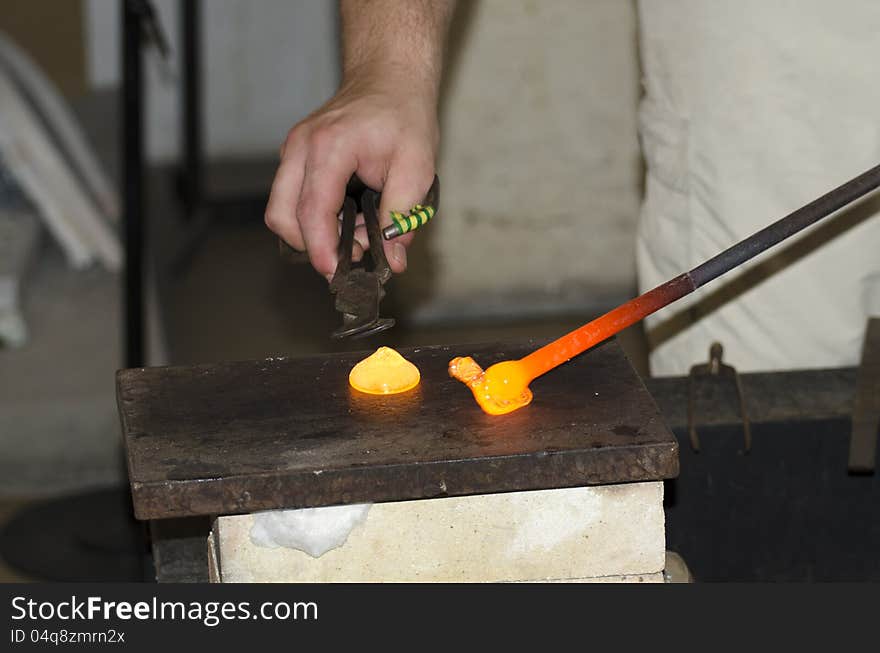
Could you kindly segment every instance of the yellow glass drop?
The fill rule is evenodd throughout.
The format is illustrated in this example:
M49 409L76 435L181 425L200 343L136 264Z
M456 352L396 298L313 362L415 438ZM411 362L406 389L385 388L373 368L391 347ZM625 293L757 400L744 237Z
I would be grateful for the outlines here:
M420 373L417 367L393 349L386 347L380 347L377 351L354 366L349 375L349 383L355 389L364 393L380 395L395 394L405 392L417 386L420 381Z

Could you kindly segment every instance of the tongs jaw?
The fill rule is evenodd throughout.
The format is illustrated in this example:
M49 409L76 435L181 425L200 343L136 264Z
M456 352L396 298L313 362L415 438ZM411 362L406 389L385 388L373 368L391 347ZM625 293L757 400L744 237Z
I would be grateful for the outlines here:
M355 177L349 185L349 190L343 204L342 226L338 252L338 264L330 285L330 291L336 295L335 309L343 314L343 325L331 334L332 339L363 338L391 328L395 323L394 319L379 317L379 304L386 294L383 287L393 274L385 256L378 216L378 193L359 183ZM361 189L360 201L370 246L368 251L373 264L371 270L363 263L352 269L352 255L355 225L358 208L353 195Z

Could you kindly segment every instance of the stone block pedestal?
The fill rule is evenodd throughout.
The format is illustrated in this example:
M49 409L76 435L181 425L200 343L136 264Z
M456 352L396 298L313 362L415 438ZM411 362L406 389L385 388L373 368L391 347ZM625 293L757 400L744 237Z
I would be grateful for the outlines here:
M644 482L381 503L372 506L364 522L355 527L344 544L316 558L296 549L259 547L250 539L255 515L224 516L215 520L211 538L216 558L215 579L222 582L525 582L536 581L577 582L662 582L665 556L665 542L662 482Z

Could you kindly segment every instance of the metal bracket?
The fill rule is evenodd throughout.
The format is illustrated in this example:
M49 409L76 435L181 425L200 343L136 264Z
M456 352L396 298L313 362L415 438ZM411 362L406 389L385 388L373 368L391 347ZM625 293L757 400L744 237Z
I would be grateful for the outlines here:
M697 379L701 377L731 377L734 382L739 403L744 435L744 453L750 453L752 441L750 424L747 413L739 375L735 368L722 362L723 350L721 343L715 342L710 346L708 363L695 365L691 369L689 375L687 423L688 421L688 433L692 449L696 452L700 452L700 443L695 423L695 392Z
M880 316L869 319L866 330L861 361L857 375L856 393L853 407L851 436L849 453L848 468L851 473L864 474L874 474L875 467L878 433L880 422Z
M151 0L128 0L128 5L131 11L138 16L141 21L141 28L144 39L146 43L151 44L157 49L163 60L168 60L170 56L170 49L164 28Z

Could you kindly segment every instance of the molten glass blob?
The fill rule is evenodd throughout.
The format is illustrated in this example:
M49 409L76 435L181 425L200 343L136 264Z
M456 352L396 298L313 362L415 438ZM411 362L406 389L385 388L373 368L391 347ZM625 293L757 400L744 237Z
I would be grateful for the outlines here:
M352 387L361 392L380 395L395 394L405 392L417 386L420 381L420 374L418 368L393 349L386 347L380 347L376 352L356 364L349 374L349 382Z
M532 393L527 386L531 380L524 365L519 361L504 361L491 366L485 371L470 357L457 357L450 362L448 369L450 376L466 384L471 390L477 402L484 411L491 415L501 415L512 412L529 404L532 399Z

